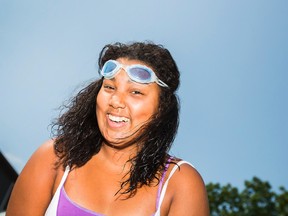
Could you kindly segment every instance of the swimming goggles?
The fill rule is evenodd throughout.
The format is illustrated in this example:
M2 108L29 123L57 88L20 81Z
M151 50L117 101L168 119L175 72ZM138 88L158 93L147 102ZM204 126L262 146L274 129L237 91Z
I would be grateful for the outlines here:
M153 70L148 67L143 65L137 64L126 66L123 65L117 61L113 60L110 60L106 61L101 70L100 73L103 77L107 79L111 79L114 78L121 68L125 70L131 80L140 83L145 84L155 82L160 86L164 87L168 87L168 85L166 84L157 77Z

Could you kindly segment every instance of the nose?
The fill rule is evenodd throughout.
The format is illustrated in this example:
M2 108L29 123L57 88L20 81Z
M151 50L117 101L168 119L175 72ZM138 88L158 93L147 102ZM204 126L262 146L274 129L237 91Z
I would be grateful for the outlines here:
M120 109L118 108L124 109L126 107L124 97L124 95L118 92L115 92L111 97L109 102L110 106L111 106L115 109Z

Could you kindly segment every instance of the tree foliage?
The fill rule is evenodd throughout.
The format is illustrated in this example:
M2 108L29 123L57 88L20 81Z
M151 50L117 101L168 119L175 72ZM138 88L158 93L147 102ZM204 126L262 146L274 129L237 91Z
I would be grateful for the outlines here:
M250 181L244 181L245 188L241 191L239 191L238 188L234 187L230 184L222 186L218 183L210 183L206 185L208 196L211 216L288 216L288 191L284 187L280 187L278 193L272 191L271 185L267 182L263 181L256 177L252 177L254 178Z

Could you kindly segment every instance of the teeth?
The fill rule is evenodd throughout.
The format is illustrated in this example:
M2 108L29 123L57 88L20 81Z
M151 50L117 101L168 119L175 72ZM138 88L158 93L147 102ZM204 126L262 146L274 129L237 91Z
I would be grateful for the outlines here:
M127 122L130 120L128 118L122 117L114 116L110 114L108 116L110 120L114 121L115 122Z

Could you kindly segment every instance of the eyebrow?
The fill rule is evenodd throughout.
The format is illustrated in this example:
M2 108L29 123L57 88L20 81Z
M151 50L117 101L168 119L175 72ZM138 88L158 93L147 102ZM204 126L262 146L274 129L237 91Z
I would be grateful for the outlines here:
M128 77L128 83L135 84L139 84L141 86L142 85L147 86L152 83L139 83L134 81L129 78L129 75ZM105 79L103 80L110 80L114 82L116 81L115 77L114 77L110 79L103 78Z

